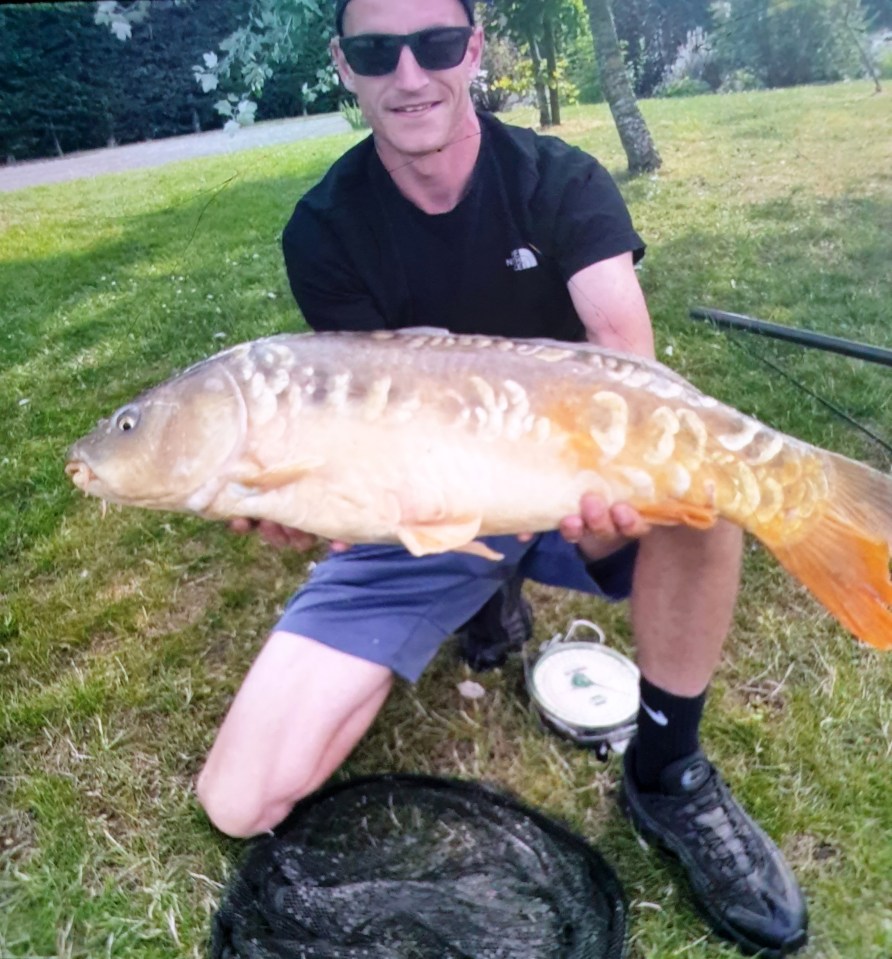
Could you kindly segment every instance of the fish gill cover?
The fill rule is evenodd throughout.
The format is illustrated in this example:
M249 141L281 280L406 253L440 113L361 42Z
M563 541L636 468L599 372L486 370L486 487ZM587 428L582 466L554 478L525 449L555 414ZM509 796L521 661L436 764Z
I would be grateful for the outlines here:
M625 953L625 904L619 881L599 853L579 836L503 794L478 784L420 776L387 774L335 785L301 802L275 832L255 839L227 890L212 925L211 959L620 959Z

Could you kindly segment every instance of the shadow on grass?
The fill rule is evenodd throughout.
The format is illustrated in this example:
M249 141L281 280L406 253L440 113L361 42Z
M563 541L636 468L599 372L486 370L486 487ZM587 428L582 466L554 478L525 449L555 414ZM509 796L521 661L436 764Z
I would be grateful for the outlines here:
M83 234L78 250L0 262L0 342L4 358L0 370L0 394L7 409L5 454L0 461L0 550L9 564L23 557L32 542L56 528L71 505L73 490L63 473L64 455L71 443L122 402L187 365L243 339L304 326L292 300L282 264L279 237L296 202L328 166L322 160L299 178L281 177L249 182L235 181L209 199L206 193L163 210L115 219L112 229L103 221L58 227Z
M0 328L6 335L3 367L8 371L18 363L29 363L36 350L55 349L61 361L110 337L138 337L136 345L158 356L171 344L170 319L178 324L175 345L188 345L192 329L192 318L164 318L150 315L138 287L183 275L185 286L211 289L225 280L235 283L230 264L220 258L261 250L279 259L278 238L297 200L326 169L322 163L300 179L284 177L243 183L234 181L209 197L202 193L171 208L96 222L97 228L113 235L92 243L90 224L65 229L82 229L84 242L76 252L0 262L0 294L8 302ZM67 325L63 320L87 306L89 315ZM99 296L112 300L97 313L94 302ZM150 269L160 256L168 262L163 270ZM277 276L283 273L277 262ZM128 291L128 282L137 287Z

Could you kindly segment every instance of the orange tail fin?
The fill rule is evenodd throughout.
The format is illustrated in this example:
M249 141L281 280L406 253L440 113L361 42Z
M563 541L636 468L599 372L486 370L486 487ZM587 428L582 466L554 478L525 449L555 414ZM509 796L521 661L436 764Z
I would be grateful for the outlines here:
M892 538L892 478L859 463L834 454L825 453L830 484L829 503L815 526L801 539L787 546L769 546L781 564L807 587L844 626L860 639L880 649L892 649L892 584L889 567Z

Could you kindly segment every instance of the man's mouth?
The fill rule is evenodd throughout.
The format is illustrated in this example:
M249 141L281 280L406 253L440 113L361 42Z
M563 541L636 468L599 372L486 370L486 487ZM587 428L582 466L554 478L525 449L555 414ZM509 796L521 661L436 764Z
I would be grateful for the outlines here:
M419 104L413 104L391 108L393 112L403 115L416 115L425 113L429 111L437 105L436 101Z

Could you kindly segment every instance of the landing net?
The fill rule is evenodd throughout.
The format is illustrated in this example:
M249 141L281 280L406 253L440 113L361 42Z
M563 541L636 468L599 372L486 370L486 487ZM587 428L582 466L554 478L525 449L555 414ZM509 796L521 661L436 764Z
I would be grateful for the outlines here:
M596 850L570 831L510 798L478 784L390 774L338 784L301 802L273 834L254 840L213 921L211 959L622 959L625 943L625 904L617 878Z

